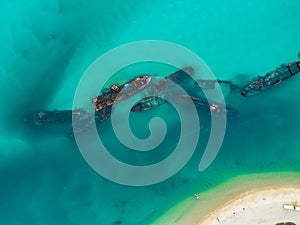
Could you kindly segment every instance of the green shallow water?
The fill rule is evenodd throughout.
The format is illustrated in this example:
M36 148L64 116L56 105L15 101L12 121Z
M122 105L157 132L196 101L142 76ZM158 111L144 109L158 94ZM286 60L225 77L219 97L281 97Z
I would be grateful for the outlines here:
M228 118L225 139L219 154L211 166L202 173L197 170L208 137L209 117L201 112L201 136L197 150L184 168L173 177L161 183L144 187L132 187L119 185L103 178L94 172L83 159L74 140L67 138L68 127L60 126L36 128L29 126L22 121L23 116L43 109L71 109L75 89L84 71L97 57L118 45L133 41L155 39L173 42L184 46L196 53L206 62L218 79L230 79L239 84L244 84L258 75L263 75L282 63L296 61L300 50L299 41L300 2L295 0L285 1L255 1L241 2L236 0L224 1L131 1L88 1L25 1L1 2L0 30L0 86L1 90L0 145L0 200L0 224L23 225L53 224L72 225L148 224L173 205L201 190L205 191L227 179L241 174L300 170L299 144L300 130L298 85L300 81L298 76L266 92L251 98L243 98L239 95L228 96L226 100L229 105L239 110L240 118ZM153 116L160 116L166 119L169 130L165 141L150 157L150 162L166 158L176 143L179 126L175 112L169 113L170 108L165 106L132 117L132 129L140 138L149 135L148 122ZM148 162L141 153L131 152L116 140L108 120L101 125L106 144L113 147L113 155L127 162L141 164ZM124 73L122 80L132 79L132 73ZM157 74L165 72L163 67L158 69ZM145 73L136 68L136 75Z

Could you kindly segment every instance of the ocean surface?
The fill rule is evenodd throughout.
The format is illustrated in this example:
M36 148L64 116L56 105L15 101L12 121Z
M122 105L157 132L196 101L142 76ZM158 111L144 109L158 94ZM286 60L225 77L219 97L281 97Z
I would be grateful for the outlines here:
M0 2L0 101L1 105L0 130L0 225L111 225L115 224L134 225L148 225L173 205L197 192L209 189L232 177L243 174L283 171L300 171L300 98L299 91L300 77L296 76L261 94L246 99L239 94L226 95L226 103L239 112L239 117L228 117L225 139L217 157L207 170L198 172L198 165L206 145L210 127L210 116L200 111L201 133L198 146L191 159L177 174L160 183L147 186L135 187L117 184L100 176L86 163L79 150L74 139L67 136L70 127L63 125L36 127L24 122L24 117L42 110L71 109L76 88L84 72L94 60L109 50L125 43L143 40L162 40L176 43L190 49L204 60L218 79L230 80L239 85L244 85L258 76L271 71L283 63L297 61L300 50L300 2L296 0L281 1L195 0L112 1L52 0L13 0ZM180 126L177 113L166 104L159 108L134 116L131 122L137 136L144 138L149 135L148 124L152 116L160 116L165 119L169 129L164 141L148 159L141 152L131 152L117 141L108 120L101 124L101 135L112 149L112 154L127 163L142 165L159 161L169 155L178 141ZM126 82L136 75L144 74L140 66L129 73L117 74ZM153 74L164 75L166 68L157 66Z

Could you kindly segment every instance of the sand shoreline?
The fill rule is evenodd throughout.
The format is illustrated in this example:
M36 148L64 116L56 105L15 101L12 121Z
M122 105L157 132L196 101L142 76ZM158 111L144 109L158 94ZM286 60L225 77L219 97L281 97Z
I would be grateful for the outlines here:
M261 198L261 194L266 194L273 193L272 196L268 196L268 204L272 204L272 199L279 195L283 192L287 193L291 191L296 192L289 197L292 199L298 200L300 204L300 173L282 172L278 173L254 174L240 176L223 183L212 189L201 193L202 192L196 193L200 196L198 200L193 199L193 195L170 209L161 217L156 220L152 225L168 225L175 224L179 225L184 224L194 225L234 224L231 220L228 224L224 218L237 215L237 212L234 211L234 207L238 206L238 203L246 205L243 207L238 207L240 210L247 207L248 203L250 203L248 198ZM256 207L254 203L249 205L253 208L258 207L264 203L260 202ZM280 205L280 210L282 210L282 197L281 200L277 199ZM245 198L242 203L238 200ZM297 212L300 220L300 212ZM247 210L248 213L251 210ZM252 216L255 211L254 209ZM236 211L241 212L236 209Z
M236 198L220 208L211 213L204 221L199 221L199 224L204 225L209 225L232 224L230 225L240 224L244 221L247 221L247 224L274 224L281 222L300 222L300 212L292 210L287 210L283 209L283 204L294 204L298 205L300 202L300 186L294 186L292 187L286 187L268 188L255 190L242 195Z

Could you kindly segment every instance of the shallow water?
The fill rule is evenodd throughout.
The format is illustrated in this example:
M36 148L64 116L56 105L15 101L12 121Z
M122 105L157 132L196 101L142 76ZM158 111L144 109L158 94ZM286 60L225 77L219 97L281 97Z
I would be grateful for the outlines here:
M23 122L23 116L40 110L71 109L75 89L86 68L99 56L112 48L128 42L149 39L165 40L183 45L198 54L210 67L218 79L230 79L239 85L244 84L256 77L272 70L282 63L296 61L300 50L299 41L300 2L295 0L285 1L275 1L269 4L254 0L242 3L235 0L225 2L220 0L212 1L142 1L96 1L27 1L18 0L1 3L0 25L1 29L0 42L0 86L1 90L0 165L1 188L0 197L0 224L49 224L64 225L99 224L103 225L118 224L148 224L175 203L200 190L205 190L233 176L255 172L278 171L300 171L299 144L300 130L298 86L300 81L297 76L262 94L247 99L237 94L226 98L227 103L239 111L241 117L228 119L225 139L219 154L211 166L201 174L197 169L209 134L209 116L201 112L202 127L199 145L193 157L181 171L171 178L161 183L144 187L132 187L119 185L103 178L94 172L83 159L74 140L67 137L69 126L33 127ZM176 121L176 113L168 114L169 107L165 105L160 108L134 116L133 130L142 137L148 136L148 122L152 116L161 116L166 119L169 129L165 142L146 161L143 154L129 151L116 142L108 120L101 125L101 132L108 145L114 146L112 154L127 162L141 164L163 159L171 152L178 134L179 125ZM131 73L121 78L130 80ZM138 76L146 71L136 70Z

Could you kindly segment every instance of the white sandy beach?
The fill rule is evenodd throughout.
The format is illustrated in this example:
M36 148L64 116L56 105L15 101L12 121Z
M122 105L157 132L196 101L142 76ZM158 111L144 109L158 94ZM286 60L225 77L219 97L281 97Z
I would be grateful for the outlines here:
M242 196L221 208L212 213L208 218L203 221L199 222L199 224L204 225L230 225L251 224L274 225L280 222L293 222L299 224L300 220L300 211L285 209L283 207L284 204L293 204L298 205L300 202L300 187L285 187L281 188L275 188L277 189L270 188L263 190L257 190L246 194Z
M300 211L284 209L283 204L291 204L300 205L300 173L286 173L274 173L246 175L235 178L223 183L212 189L204 192L198 192L199 199L195 200L193 195L176 205L151 224L156 225L242 225L252 225L256 224L267 225L274 225L280 222L293 222L300 225Z

